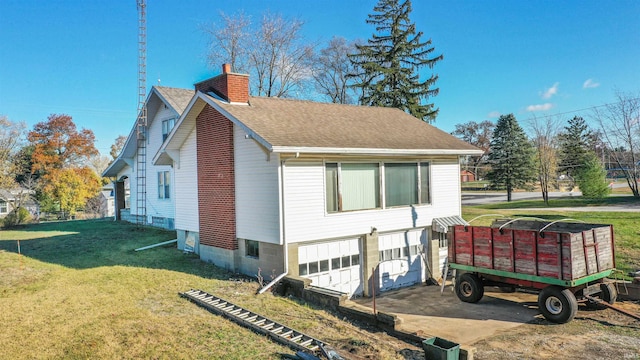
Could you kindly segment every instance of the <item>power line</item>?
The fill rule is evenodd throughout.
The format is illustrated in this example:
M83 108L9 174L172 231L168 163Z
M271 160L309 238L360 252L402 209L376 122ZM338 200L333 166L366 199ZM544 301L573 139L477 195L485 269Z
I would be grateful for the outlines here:
M594 106L589 107L581 109L568 111L565 112L546 115L540 116L542 118L547 118L557 116L565 115L573 113L585 111L590 110L594 110L598 108L609 106L617 104L617 102L613 102L615 103L610 103ZM539 118L534 116L523 120L526 121L533 120ZM640 100L640 96L639 98L633 98L628 100L636 100L636 101Z

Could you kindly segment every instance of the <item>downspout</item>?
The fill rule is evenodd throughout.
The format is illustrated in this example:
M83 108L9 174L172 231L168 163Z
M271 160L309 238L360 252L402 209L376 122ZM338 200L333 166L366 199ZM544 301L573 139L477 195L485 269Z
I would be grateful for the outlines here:
M288 249L286 237L285 220L285 184L284 186L285 178L285 170L286 162L293 158L291 157L285 159L280 161L280 179L281 177L280 186L280 196L281 212L280 221L281 235L284 252L284 272L278 276L273 280L258 291L258 294L262 294L287 275L288 275L289 269L288 259L289 257L288 253ZM299 152L296 153L294 158L299 158Z

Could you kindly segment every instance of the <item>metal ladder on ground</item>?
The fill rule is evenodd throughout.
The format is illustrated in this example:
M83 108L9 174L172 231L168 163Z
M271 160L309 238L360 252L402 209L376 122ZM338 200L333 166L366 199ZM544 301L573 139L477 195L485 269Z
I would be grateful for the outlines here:
M239 324L259 333L267 335L277 341L294 349L315 354L324 352L323 347L326 345L321 341L262 316L203 291L193 289L179 294L216 314L221 315Z

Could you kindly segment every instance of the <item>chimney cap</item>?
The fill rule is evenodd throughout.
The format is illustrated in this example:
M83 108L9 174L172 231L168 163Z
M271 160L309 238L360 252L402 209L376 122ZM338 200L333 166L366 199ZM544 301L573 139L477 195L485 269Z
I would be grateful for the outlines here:
M222 70L223 74L226 73L230 73L231 71L231 64L227 63L224 63L222 66Z

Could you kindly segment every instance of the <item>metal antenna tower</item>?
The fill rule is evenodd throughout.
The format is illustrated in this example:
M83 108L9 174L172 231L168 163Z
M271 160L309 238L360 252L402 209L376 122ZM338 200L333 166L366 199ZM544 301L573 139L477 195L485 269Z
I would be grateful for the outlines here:
M145 225L147 221L146 204L146 173L147 151L146 147L147 127L146 90L146 0L136 0L138 13L138 99L137 136L136 187L137 194L136 199L137 214L136 218L137 226Z

